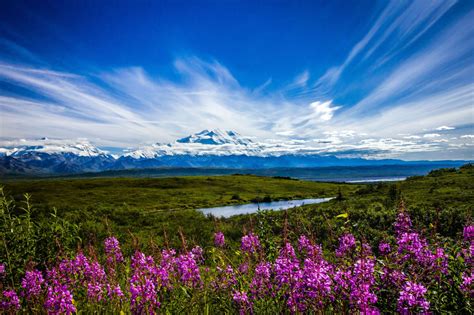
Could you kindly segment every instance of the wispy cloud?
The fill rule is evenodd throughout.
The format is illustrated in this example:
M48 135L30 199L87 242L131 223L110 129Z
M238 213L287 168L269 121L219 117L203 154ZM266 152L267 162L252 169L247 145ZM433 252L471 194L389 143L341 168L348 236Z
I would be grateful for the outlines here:
M474 125L473 114L474 68L473 61L474 11L468 10L446 20L441 28L438 22L447 16L457 1L390 1L380 13L362 38L358 40L339 65L331 67L318 79L308 68L283 85L270 79L255 87L246 87L226 66L215 60L195 57L175 59L173 76L151 75L142 67L127 67L92 73L59 70L15 43L0 39L0 48L17 53L24 63L13 63L0 49L0 130L2 139L47 137L58 138L73 138L84 137L101 146L130 147L157 142L167 142L200 130L213 128L230 129L271 144L271 150L287 150L289 146L298 146L298 152L314 152L352 156L391 157L414 157L413 153L436 158L445 153L457 158L472 156L472 148L465 146ZM356 96L348 97L348 90L355 91Z
M455 128L456 127L445 126L441 126L434 129L438 131L454 130Z
M331 89L338 81L345 70L359 57L359 62L367 61L382 46L386 46L382 54L377 55L376 59L371 59L370 64L379 66L393 58L405 48L409 46L419 38L433 26L457 1L444 1L438 0L428 2L422 1L413 1L409 2L401 1L390 1L383 10L365 36L356 43L342 64L337 66L332 67L320 78L315 83L315 88L326 90Z
M0 108L2 116L2 138L30 138L40 136L71 138L85 137L100 145L126 147L159 141L166 142L201 129L212 128L233 129L245 135L256 136L262 140L278 136L282 137L279 143L287 143L292 139L309 139L308 147L297 149L326 154L353 155L357 153L366 156L370 150L373 157L397 156L405 152L434 151L439 145L388 138L373 139L376 134L380 136L406 132L421 132L424 127L434 129L433 125L469 123L470 102L468 97L473 87L462 88L435 96L431 99L397 105L380 114L343 120L332 118L342 108L329 101L316 101L308 104L293 102L276 93L271 95L255 93L242 87L226 68L215 62L208 63L194 58L190 60L180 60L177 67L182 77L179 83L160 78L151 78L142 68L129 68L95 75L95 84L90 78L70 73L5 64L0 65L0 79L32 91L41 97L0 96ZM405 139L422 139L418 136L404 136Z

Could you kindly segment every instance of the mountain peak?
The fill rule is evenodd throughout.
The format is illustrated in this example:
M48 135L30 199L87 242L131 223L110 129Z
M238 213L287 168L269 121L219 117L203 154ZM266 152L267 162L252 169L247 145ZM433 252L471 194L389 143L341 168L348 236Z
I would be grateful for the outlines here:
M99 149L84 139L76 140L69 140L49 139L45 137L35 140L22 140L15 145L9 148L4 148L4 155L10 155L16 157L34 154L72 154L78 156L87 157L108 156L107 152Z
M200 132L195 133L187 137L176 140L177 143L197 143L205 145L222 145L227 144L242 145L246 145L252 142L251 140L242 136L238 133L234 131L223 131L219 129L208 130L206 129Z

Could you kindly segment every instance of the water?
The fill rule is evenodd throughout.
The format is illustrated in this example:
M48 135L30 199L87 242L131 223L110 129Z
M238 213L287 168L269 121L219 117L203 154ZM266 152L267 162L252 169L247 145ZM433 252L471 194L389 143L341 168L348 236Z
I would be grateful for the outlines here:
M283 210L304 205L311 204L315 204L325 202L330 200L334 198L318 198L316 199L309 199L293 200L277 201L262 203L253 203L240 205L219 207L197 209L200 211L207 215L207 214L211 214L217 217L229 217L235 215L254 213L258 211L259 207L262 210Z
M408 177L391 177L387 178L375 178L367 179L349 180L348 180L344 182L351 183L369 183L382 182L401 181L405 180Z

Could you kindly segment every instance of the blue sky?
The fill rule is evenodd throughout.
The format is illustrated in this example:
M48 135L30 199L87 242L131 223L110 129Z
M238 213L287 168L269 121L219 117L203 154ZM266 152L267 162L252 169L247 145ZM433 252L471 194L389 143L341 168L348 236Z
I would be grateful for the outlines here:
M167 142L204 129L232 129L259 141L320 147L339 156L392 157L407 159L472 159L474 131L474 1L439 1L205 1L11 1L0 4L0 141L11 146L19 138L32 139L45 136L58 139L84 138L101 147L126 148L158 142Z

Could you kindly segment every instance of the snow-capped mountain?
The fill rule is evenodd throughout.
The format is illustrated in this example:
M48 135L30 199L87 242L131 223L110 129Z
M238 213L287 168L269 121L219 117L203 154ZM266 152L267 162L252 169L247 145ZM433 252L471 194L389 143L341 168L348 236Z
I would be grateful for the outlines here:
M106 152L97 148L85 140L77 140L77 141L42 138L35 140L21 140L8 147L0 148L0 163L2 166L3 173L74 173L92 171L100 171L108 168L116 159Z
M19 157L38 153L51 154L71 154L83 157L90 157L107 156L108 153L99 149L88 142L84 140L75 142L56 140L51 140L47 138L43 138L33 141L28 141L24 140L25 144L8 149L9 148L3 148L0 152L4 152L4 155Z
M217 129L213 130L205 130L167 144L155 144L128 151L122 157L118 158L113 169L131 169L161 167L202 167L225 168L264 168L287 167L306 167L342 165L345 161L329 154L320 154L325 150L323 146L316 147L307 145L304 141L296 141L292 143L276 142L256 142L233 131L223 131ZM359 159L351 159L352 163L362 164L367 160Z
M226 144L243 145L247 145L253 142L250 139L243 137L238 133L234 131L222 131L219 129L212 130L204 130L198 133L196 133L187 137L176 140L177 143L196 143L206 145L222 145Z
M36 140L25 140L6 142L0 149L0 174L64 174L113 170L167 167L247 168L248 169L339 166L349 166L395 164L405 163L398 160L368 160L360 158L337 158L331 150L331 145L323 142L308 143L302 140L296 140L284 142L278 141L256 142L233 131L205 130L167 144L158 143L126 151L121 156L115 157L91 144L86 140L59 140L43 138Z
M263 153L261 145L253 142L248 138L242 136L236 132L232 131L222 131L218 129L212 130L205 130L177 140L171 143L165 144L158 143L148 146L141 147L137 149L126 152L123 156L124 158L143 159L154 159L169 156L187 155L194 156L201 156L208 155L217 156L240 155L257 155Z

